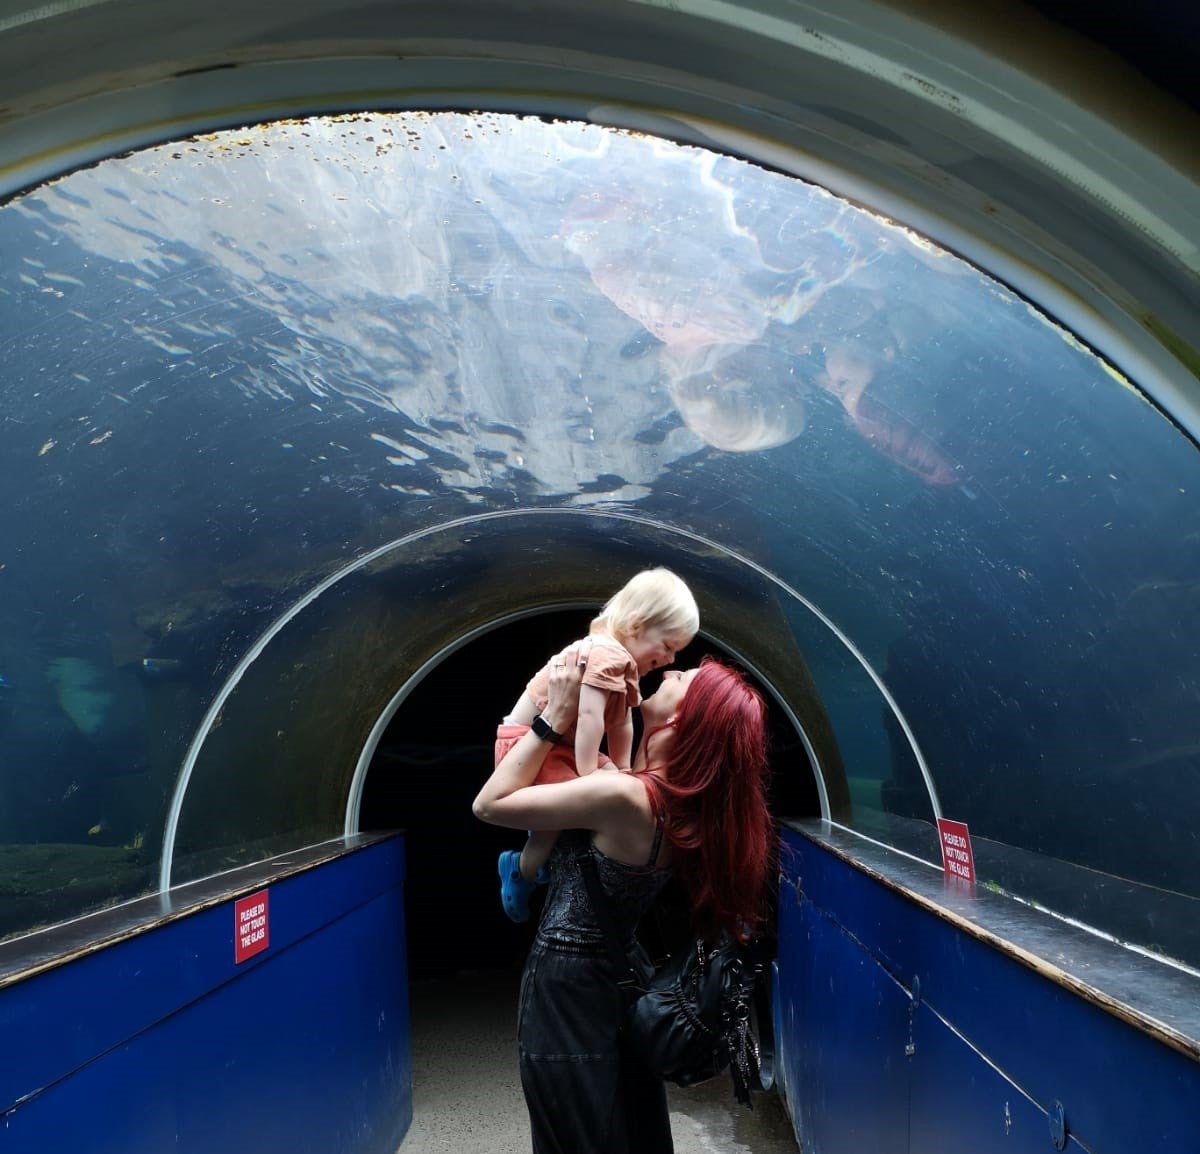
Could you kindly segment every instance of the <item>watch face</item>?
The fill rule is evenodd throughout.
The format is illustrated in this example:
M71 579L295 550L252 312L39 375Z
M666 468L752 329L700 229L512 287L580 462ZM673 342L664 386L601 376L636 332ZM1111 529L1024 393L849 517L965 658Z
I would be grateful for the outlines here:
M557 742L559 736L540 715L534 717L531 726L533 731L540 739L552 742Z

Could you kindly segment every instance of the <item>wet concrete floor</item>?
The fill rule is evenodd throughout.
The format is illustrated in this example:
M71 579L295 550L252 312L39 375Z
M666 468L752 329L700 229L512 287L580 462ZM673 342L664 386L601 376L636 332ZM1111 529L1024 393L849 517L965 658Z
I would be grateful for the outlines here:
M515 1045L515 1019L518 973L487 973L412 984L410 995L413 1025L413 1122L399 1154L528 1154L530 1147L527 1118L520 1088ZM735 1104L727 1075L686 1091L672 1087L669 1095L676 1154L798 1154L789 1119L776 1095L756 1095L753 1111Z

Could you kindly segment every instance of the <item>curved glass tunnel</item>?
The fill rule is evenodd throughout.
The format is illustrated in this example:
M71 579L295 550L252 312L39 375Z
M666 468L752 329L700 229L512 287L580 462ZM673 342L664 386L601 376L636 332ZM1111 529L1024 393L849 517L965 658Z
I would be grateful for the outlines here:
M1200 540L1197 448L1128 381L1002 285L908 231L804 183L722 155L601 127L493 115L375 114L280 123L164 145L69 175L0 208L0 335L4 372L0 808L7 936L353 829L364 784L363 748L399 690L463 640L521 613L598 603L638 566L669 563L697 589L706 637L753 668L812 747L821 813L938 867L935 815L969 823L982 881L1168 957L1200 966L1197 691ZM800 755L775 775L814 776ZM506 693L528 675L524 665L501 675ZM458 710L476 708L467 684L454 688Z

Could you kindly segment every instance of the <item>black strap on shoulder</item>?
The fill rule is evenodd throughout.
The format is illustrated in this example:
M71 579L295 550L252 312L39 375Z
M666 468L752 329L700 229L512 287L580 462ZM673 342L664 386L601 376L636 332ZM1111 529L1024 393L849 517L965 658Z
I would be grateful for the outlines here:
M649 858L647 864L648 867L655 867L660 853L663 837L663 826L661 821L656 820L656 826L655 833Z
M598 925L602 932L607 950L617 976L617 986L627 994L641 992L641 983L634 970L624 947L618 936L610 900L601 885L595 861L590 844L586 844L577 850L575 859L580 869Z

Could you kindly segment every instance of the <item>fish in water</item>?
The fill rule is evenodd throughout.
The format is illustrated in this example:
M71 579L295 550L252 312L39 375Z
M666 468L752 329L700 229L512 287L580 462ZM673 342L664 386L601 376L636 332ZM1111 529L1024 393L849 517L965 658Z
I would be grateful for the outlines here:
M790 442L804 430L806 419L805 392L790 360L782 351L762 344L730 349L712 348L701 358L691 357L687 363L673 362L679 371L671 374L670 388L672 399L688 427L712 447L725 451L744 452L768 449Z
M596 288L663 345L661 357L671 394L687 426L711 446L727 451L756 451L784 444L798 436L806 426L805 394L813 383L838 398L852 427L875 449L934 487L958 484L960 472L930 437L865 391L894 348L866 348L861 341L830 340L823 369L812 379L800 379L790 355L770 343L770 334L790 331L835 287L849 284L883 253L877 229L859 227L856 209L815 190L803 204L741 198L716 170L717 158L709 158L680 173L688 194L682 201L629 185L590 189L571 202L560 227L566 247L580 258Z
M933 440L906 418L895 412L868 391L882 362L890 359L887 348L881 354L868 349L859 342L834 342L825 350L824 369L815 375L814 382L839 401L853 428L875 449L932 486L945 487L958 484L962 478L958 469Z
M787 198L753 195L735 186L738 172L721 166L720 158L687 153L661 159L670 183L656 190L628 182L588 189L573 200L562 217L560 232L567 249L580 257L594 284L608 299L670 349L685 353L713 345L749 344L761 339L769 324L791 325L808 314L829 290L848 281L881 255L877 237L854 226L858 210L814 189L797 204L794 186Z
M116 700L116 695L108 686L103 670L87 657L63 656L50 661L47 670L47 677L55 689L59 705L81 733L91 737L101 730Z
M760 297L746 282L746 272L762 266L755 239L737 226L726 190L702 179L703 193L690 197L683 212L672 208L669 201L644 189L624 185L589 190L575 198L564 215L559 229L566 247L581 259L594 285L624 313L640 323L655 339L672 348L691 350L710 345L744 344L759 338L768 323Z
M913 424L868 396L862 399L850 419L855 429L877 450L930 485L937 487L946 487L958 484L961 478L958 470L931 439L919 431Z

